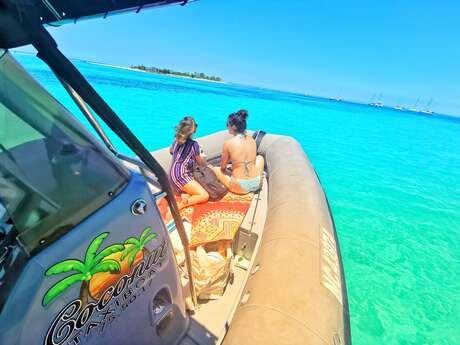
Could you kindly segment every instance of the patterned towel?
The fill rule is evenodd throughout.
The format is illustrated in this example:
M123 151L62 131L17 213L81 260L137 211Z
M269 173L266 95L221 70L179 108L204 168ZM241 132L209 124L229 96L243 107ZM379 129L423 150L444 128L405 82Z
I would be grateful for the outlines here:
M190 248L196 248L197 246L222 240L228 241L232 241L242 222L251 204L254 194L239 195L228 192L220 201L214 202L209 202L193 206L183 210L184 216L189 218L191 211L186 209L193 209L191 218L192 224L192 233L190 243Z
M239 195L228 192L221 200L214 202L209 202L192 206L181 210L181 216L190 222L192 226L190 244L190 248L193 249L200 245L218 241L232 241L242 222L251 204L254 194ZM165 222L170 233L174 225L166 200L163 198L157 202L163 219Z

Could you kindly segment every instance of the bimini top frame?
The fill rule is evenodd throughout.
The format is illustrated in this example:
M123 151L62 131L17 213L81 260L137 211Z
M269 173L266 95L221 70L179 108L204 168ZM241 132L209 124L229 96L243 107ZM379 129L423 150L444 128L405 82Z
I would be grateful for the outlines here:
M74 65L59 51L56 43L44 27L41 7L37 4L44 1L24 0L0 0L0 4L5 8L5 1L9 6L9 12L18 14L15 19L20 25L22 32L28 39L27 43L32 44L37 51L37 56L49 66L62 82L75 92L107 125L114 133L118 135L129 148L137 155L150 171L155 174L162 189L167 194L166 198L170 207L182 243L185 249L187 267L190 279L190 285L193 302L196 303L190 256L188 249L188 240L179 211L167 174L161 166L138 139L87 81ZM140 3L143 1L115 1L111 0L104 2L123 3ZM149 1L147 3L166 4L179 1ZM5 31L0 31L1 35Z
M77 20L98 17L105 18L112 15L131 11L137 13L144 9L173 4L177 4L184 5L193 0L82 0L0 0L0 48L8 49L33 43L25 27L22 18L25 12L33 11L41 23L53 26L59 26L66 23L75 23Z

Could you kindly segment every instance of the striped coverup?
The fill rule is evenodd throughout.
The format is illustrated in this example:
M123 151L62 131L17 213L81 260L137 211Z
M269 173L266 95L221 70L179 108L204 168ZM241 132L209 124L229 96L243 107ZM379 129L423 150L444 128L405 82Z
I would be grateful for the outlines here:
M194 180L192 172L193 165L195 161L196 156L200 154L199 143L189 138L183 145L180 145L175 141L172 148L172 160L173 160L170 171L170 179L172 183L176 188L179 193L185 184L193 180Z

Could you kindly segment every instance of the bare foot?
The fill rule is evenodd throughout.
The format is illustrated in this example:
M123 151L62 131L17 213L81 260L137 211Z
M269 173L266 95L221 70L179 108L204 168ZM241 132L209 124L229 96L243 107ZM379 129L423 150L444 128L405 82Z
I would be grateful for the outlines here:
M178 203L178 207L180 211L181 210L186 207L190 205L188 205L188 201L189 197L181 199Z

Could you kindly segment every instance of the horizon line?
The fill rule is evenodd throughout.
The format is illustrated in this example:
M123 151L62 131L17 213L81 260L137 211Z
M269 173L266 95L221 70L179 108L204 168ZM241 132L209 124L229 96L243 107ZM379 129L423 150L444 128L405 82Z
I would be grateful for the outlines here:
M324 100L328 102L343 103L364 106L373 107L367 102L350 99L345 99L329 96L325 96L312 94L308 94L297 91L277 89L261 86L245 84L241 84L237 82L232 82L223 80L222 84L250 87L265 90L286 93L306 97ZM460 118L460 114L446 113L434 112L431 115L422 113L421 111L411 111L407 109L399 110L393 107L397 105L383 105L381 108L401 113L424 116L427 117L438 117L451 118L459 120ZM129 70L136 72L140 72L130 66L124 66L106 62L96 61L80 58L68 57L69 60L79 61L92 64L96 64L104 67ZM185 78L181 76L162 74L158 74L167 77L172 77L181 78L206 82L214 82L210 80L202 79ZM36 56L36 53L27 51L17 50L14 48L9 51L16 53Z

